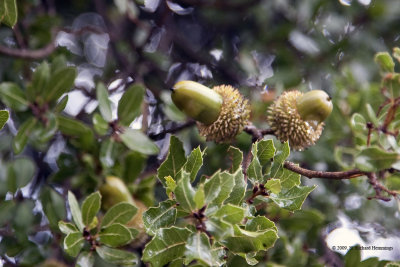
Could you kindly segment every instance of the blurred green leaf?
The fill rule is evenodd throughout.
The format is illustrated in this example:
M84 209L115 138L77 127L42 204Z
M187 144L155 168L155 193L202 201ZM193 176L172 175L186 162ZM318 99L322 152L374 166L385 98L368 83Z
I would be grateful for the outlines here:
M32 78L32 82L27 88L27 96L30 102L37 102L41 104L43 104L43 99L44 93L50 79L51 73L50 65L45 61L44 61L37 67L33 73Z
M336 162L343 168L348 169L354 167L354 162L355 156L358 152L358 150L357 149L339 146L337 146L336 148L335 146L334 157Z
M289 142L285 142L278 150L276 153L274 158L273 161L271 169L270 176L271 177L277 178L277 175L280 170L283 169L283 165L282 165L286 159L290 154Z
M112 115L111 102L109 98L108 91L104 84L100 82L99 84L98 82L96 89L96 93L97 99L99 103L99 109L101 114L104 119L108 122L112 121Z
M187 241L185 253L184 252L185 258L185 264L189 264L191 262L195 260L206 264L206 266L218 266L217 259L214 258L211 252L211 247L209 239L205 233L195 232L189 236Z
M398 160L399 156L397 153L385 151L378 147L368 147L363 149L357 154L355 159L356 167L363 171L367 171L368 172L373 171L377 171L390 168L392 164Z
M77 256L83 247L85 241L83 236L81 232L72 232L74 233L70 233L65 237L64 242L64 249L70 256L75 257Z
M109 129L110 127L108 123L99 113L95 113L93 116L92 120L94 128L97 133L101 135L105 135Z
M32 117L28 119L20 126L20 127L17 134L14 138L13 143L13 147L14 153L18 154L22 152L26 145L29 137L33 131L35 126L38 121L36 118Z
M251 231L255 231L269 229L275 230L277 232L278 230L274 222L273 222L264 216L258 216L248 220L246 223L245 229Z
M60 231L63 233L67 235L71 233L78 232L78 230L74 224L68 222L60 221L59 220L58 226Z
M42 123L37 123L34 128L32 134L31 140L33 141L37 141L41 143L46 143L46 144L53 138L56 133L58 129L58 123L55 114L51 113L47 113L46 116L46 120L47 118L46 124Z
M228 150L228 154L229 154L232 161L231 173L235 173L241 166L243 159L243 152L239 149L235 147L231 146L230 146Z
M368 102L366 105L366 107L368 116L370 121L375 125L379 125L379 121L376 116L375 112L372 107Z
M158 169L158 177L165 187L166 185L164 177L171 176L175 180L177 180L177 175L186 162L185 154L182 142L176 137L171 135L170 139L170 143L169 152L166 159L160 166Z
M375 61L379 66L382 72L394 72L394 66L395 66L394 62L392 58L388 52L380 52L375 55Z
M220 190L217 196L211 203L214 204L220 205L229 197L231 193L234 188L236 175L225 171L221 173L220 172L219 179L220 177L220 182L219 186ZM240 195L240 190L239 193Z
M9 112L6 110L0 110L0 130L2 129L7 122L9 118Z
M122 141L129 149L142 153L146 155L153 155L158 153L159 151L158 146L145 135L145 134L138 130L136 130L129 128L125 128L122 134L119 135Z
M241 166L236 170L237 171L232 174L234 179L234 186L232 189L232 191L229 196L225 201L225 203L230 203L234 205L240 205L245 195L245 193L247 186L245 182Z
M177 212L176 207L175 209L176 202L171 200L167 200L160 203L158 207L152 207L143 213L143 222L145 227L148 234L154 236L158 229L168 227L175 223Z
M223 203L230 195L235 185L235 178L237 174L232 174L225 172L221 173L217 171L211 178L207 179L204 185L205 199L205 204L215 204L219 205ZM236 197L240 197L240 189L239 191L234 193L239 193Z
M278 194L272 194L268 197L280 207L288 210L293 211L300 209L303 203L307 197L310 192L314 190L316 186L295 186L288 190L284 190L282 191ZM261 199L264 200L264 198Z
M174 192L176 188L176 186L177 186L175 181L171 176L167 176L166 178L165 176L166 192L169 197L170 195L170 193Z
M94 252L89 252L85 251L81 253L80 254L76 262L76 267L90 267L94 266L94 263L95 259L93 253Z
M198 187L194 196L194 199L196 206L197 209L201 209L204 205L205 196L204 189L204 184L200 184Z
M188 238L191 233L188 229L184 228L170 227L172 228L160 228L155 235L152 240L148 243L143 251L143 261L151 263L155 267L159 266L163 266L173 260L181 257L184 255L186 248L185 249L186 243Z
M24 111L28 109L29 103L26 98L25 94L20 88L17 84L9 82L2 82L4 83L0 83L0 96L1 100L5 103L5 105L15 111Z
M366 121L364 117L360 114L358 113L354 113L351 118L350 122L351 128L352 126L353 131L358 132L365 132L366 130Z
M344 258L345 260L345 267L352 267L361 266L360 263L361 259L360 248L359 246L354 246L347 252Z
M267 250L273 246L278 237L278 236L274 228L266 229L260 228L254 229L251 227L248 229L242 229L235 225L234 226L234 236L228 237L220 242L232 252L235 253L246 253L255 252L263 250Z
M185 114L177 108L175 104L172 101L170 92L164 91L162 91L160 95L160 99L161 99L164 105L164 112L165 114L169 119L173 121L177 121L184 122L187 118Z
M233 236L233 228L232 224L229 223L224 221L219 218L216 218L212 216L210 216L205 222L206 228L209 233L217 239L215 240L221 240L227 237L228 236Z
M107 247L108 246L98 246L97 248L96 246L96 251L101 258L110 263L117 264L125 266L134 266L138 263L138 259L136 255L134 253L123 250L116 249Z
M34 175L36 171L36 166L30 158L17 158L13 161L8 164L7 174L7 178L8 190L13 193L15 193L17 189L21 188L25 186L30 182Z
M119 223L115 223L103 228L99 233L99 238L100 242L108 246L113 247L117 247L125 245L129 243L133 238L128 228L125 226Z
M56 105L54 109L54 112L58 113L62 112L65 108L68 102L69 97L70 96L66 95L65 96L64 95Z
M281 180L272 178L272 179L267 180L267 183L265 184L265 188L270 191L274 194L279 194L282 188L281 185Z
M385 184L388 189L398 191L400 194L400 175L394 174L391 175L385 178Z
M77 140L84 150L85 149L89 149L93 144L94 140L94 136L93 132L90 128L80 121L75 119L70 118L60 115L56 116L59 128L59 129L62 133L69 136L74 137L73 140Z
M253 156L252 160L247 169L247 173L249 181L250 181L254 184L259 183L263 183L263 178L262 167L257 155L257 143L254 143L252 146L252 152L251 152Z
M183 177L178 181L177 186L175 190L175 194L177 202L181 205L179 206L186 211L190 212L195 211L196 207L196 205L194 201L195 192L190 182L190 177L188 173L184 172L183 173Z
M144 203L147 207L153 206L154 205L155 197L155 187L157 180L156 174L152 174L148 176L140 179L139 183L135 183L132 185L133 189L133 194L135 197L135 199L139 200Z
M393 56L399 63L400 61L400 48L398 47L394 47L393 50Z
M15 206L16 206L15 202L11 200L7 200L0 202L0 226L2 227L4 224L9 222L9 221L14 215Z
M70 191L68 191L68 201L69 205L73 220L80 231L82 232L84 228L84 224L82 220L82 214L77 200L74 194Z
M0 5L0 22L5 24L10 27L14 27L14 26L17 22L18 15L17 4L16 0L4 0Z
M218 195L221 190L221 187L220 182L221 184L220 175L220 171L215 172L210 178L205 181L204 185L205 199L205 203L208 204L212 202Z
M122 179L123 178L125 182L129 184L134 182L139 175L143 170L145 166L147 158L142 154L135 151L131 151L125 156L124 160L123 171Z
M263 167L264 168L266 164L267 165L271 164L271 159L274 157L275 153L276 150L274 145L272 139L267 139L269 140L262 140L256 143L257 147L257 159L258 157L260 163Z
M112 138L109 138L102 142L100 146L100 152L99 159L103 167L103 168L108 169L106 168L111 168L114 166L120 151L119 152L118 147L119 143L115 142Z
M224 221L233 224L237 224L241 222L244 218L245 213L245 209L241 207L235 206L231 204L227 204L218 209L218 210L213 216L220 218Z
M99 192L98 191L91 194L83 201L82 206L82 220L85 226L87 226L91 224L94 218L100 209L101 203L101 196Z
M107 211L102 220L101 224L101 228L107 227L113 224L119 223L121 224L125 224L129 222L137 212L138 208L131 204L127 202L122 202L113 206Z
M192 182L195 180L197 174L201 167L203 163L203 159L204 151L201 151L200 147L195 148L197 149L192 150L192 151L188 157L187 160L186 164L184 166L185 171L189 173L190 174L190 178Z
M46 88L45 87L44 98L45 102L49 103L58 100L63 94L68 92L73 86L77 73L75 67L66 67L53 72L52 74Z
M134 84L129 87L122 96L119 102L117 114L118 114L118 119L121 124L125 126L129 126L134 119L141 113L141 103L142 103L145 91L145 87L140 84Z

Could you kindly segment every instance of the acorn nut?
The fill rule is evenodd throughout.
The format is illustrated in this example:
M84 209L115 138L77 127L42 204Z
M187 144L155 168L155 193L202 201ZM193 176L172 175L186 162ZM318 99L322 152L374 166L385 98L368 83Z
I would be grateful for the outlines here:
M177 107L190 117L206 125L212 124L218 118L221 108L223 101L222 97L217 93L211 89L199 83L191 81L180 81L173 86L171 96L174 103Z
M128 202L134 204L132 196L124 182L120 178L113 176L109 176L105 178L105 182L99 189L100 193L102 196L102 209L107 210L116 204L123 202Z
M314 145L316 141L320 138L324 125L323 121L328 117L332 110L332 102L330 97L322 90L313 90L304 94L305 93L295 90L285 92L277 99L274 102L269 108L267 120L276 137L282 141L288 141L292 149L297 150L302 150L307 147Z
M315 121L322 122L329 116L332 111L333 105L330 96L325 92L321 90L313 90L306 93L302 96L297 99L297 109L302 119L306 121Z
M194 81L181 81L173 86L172 100L177 107L189 116L196 120L200 135L205 136L207 141L214 141L218 143L229 143L243 130L244 126L248 124L248 120L250 116L250 106L247 100L242 96L238 90L228 85L224 85L216 86L211 89Z

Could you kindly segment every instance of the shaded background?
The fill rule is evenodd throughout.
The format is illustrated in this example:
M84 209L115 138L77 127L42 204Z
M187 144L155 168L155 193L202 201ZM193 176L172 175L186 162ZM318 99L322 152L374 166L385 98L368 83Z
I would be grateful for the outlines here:
M327 1L244 0L226 1L219 0L143 1L120 0L110 1L77 1L32 0L18 2L19 20L14 30L0 26L0 43L4 46L34 49L44 47L53 41L57 48L43 58L50 60L60 54L66 55L69 64L78 67L78 76L64 112L90 125L97 108L95 85L98 80L106 84L115 107L125 88L133 82L143 83L147 89L143 114L131 126L153 135L182 123L187 119L172 105L168 89L178 80L191 79L207 85L230 84L238 88L252 103L252 122L260 128L266 128L266 110L271 101L284 90L296 88L300 90L323 89L333 97L334 109L328 120L322 137L315 146L303 152L292 152L291 160L316 170L341 170L349 168L344 147L351 148L359 142L352 132L349 121L352 113L366 114L366 102L376 109L382 102L379 73L372 56L379 51L391 51L392 47L399 46L400 6L397 0L373 1L369 0ZM48 144L31 143L18 158L12 153L11 142L16 130L27 114L12 114L7 127L0 134L1 167L0 172L0 195L2 200L15 199L12 205L0 204L0 255L7 253L12 264L14 258L28 266L38 265L52 254L69 264L73 263L58 245L61 235L54 230L54 223L66 217L64 205L66 191L70 189L82 196L92 192L101 184L106 175L117 175L132 183L131 188L137 198L151 206L166 197L152 174L166 154L168 146L168 135L158 138L157 144L161 149L160 155L139 159L134 165L136 176L127 178L126 158L115 155L111 164L103 162L100 155L100 163L94 163L98 156L81 152L59 133ZM400 222L398 205L395 200L388 202L366 199L375 193L364 179L356 179L336 182L315 179L302 181L307 184L318 184L318 188L310 195L302 211L290 214L271 206L265 209L269 218L278 221L280 238L275 247L266 254L265 259L287 266L308 266L325 263L337 266L342 264L342 257L327 249L324 240L331 233L328 245L353 245L358 236L364 242L379 240L386 244L396 244ZM184 143L187 152L199 145L207 148L206 162L200 172L208 175L230 163L225 156L228 146L205 142L194 128L176 133ZM23 85L40 60L29 61L0 55L0 81L12 81ZM246 152L251 145L251 137L244 133L238 137L235 145ZM399 260L399 254L380 255L376 251L375 255L388 260ZM231 265L245 266L245 262L236 259ZM148 183L133 183L137 176Z

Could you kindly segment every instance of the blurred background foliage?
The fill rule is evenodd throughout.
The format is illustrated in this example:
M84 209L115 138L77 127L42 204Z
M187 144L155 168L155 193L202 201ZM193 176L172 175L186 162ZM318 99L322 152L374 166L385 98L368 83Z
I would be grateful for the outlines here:
M135 199L150 207L166 197L154 175L156 170L168 151L169 134L158 134L187 120L171 102L168 89L179 80L194 80L207 85L230 84L238 88L252 103L252 123L261 128L267 128L266 111L269 104L283 91L296 88L302 91L321 88L333 96L334 108L321 138L316 145L303 152L293 152L290 159L311 169L336 171L350 167L345 154L360 143L351 126L352 114L359 113L368 118L367 102L376 111L383 100L379 70L373 59L375 52L391 51L392 47L399 46L400 6L397 0L306 0L300 1L278 0L170 0L59 1L51 0L18 0L18 22L14 29L0 25L0 46L41 51L40 55L34 58L14 56L0 51L0 82L15 82L26 95L33 73L43 60L53 64L60 60L77 71L73 89L69 92L65 108L50 107L49 123L22 133L17 131L34 113L34 109L11 103L11 119L0 135L0 261L11 266L65 266L47 259L54 258L71 265L73 261L60 247L61 235L57 228L57 222L69 216L65 207L67 190L73 190L79 200L98 189L109 175L118 176L126 182ZM393 199L388 202L366 199L374 193L365 178L338 181L304 180L306 184L318 184L301 210L290 214L272 205L264 209L268 217L278 223L280 239L268 253L258 256L273 266L344 266L343 255L330 251L325 242L326 235L340 228L354 230L365 240L398 237L400 224L398 203ZM133 84L142 84L145 89L143 103L133 118L124 124L141 130L154 140L160 150L159 154L133 150L128 141L120 143L114 137L115 129L108 122L119 117L118 102L123 94ZM187 128L175 134L183 141L187 153L197 146L207 147L205 163L199 173L209 175L218 169L228 167L230 160L225 156L229 145L216 145L201 138L195 128ZM110 120L104 118L105 111L98 109L99 81L106 85L112 109ZM243 132L234 145L246 152L251 146L251 136ZM15 151L17 132L24 136L21 151ZM241 258L228 259L231 266L246 266ZM63 116L64 122L51 124L53 116ZM392 180L392 189L400 190L399 178ZM9 99L2 96L2 108L10 107ZM343 234L334 245L354 245L343 241ZM400 259L398 254L380 258L388 260ZM96 266L107 266L97 258ZM43 131L52 133L43 140ZM56 99L61 106L66 103Z

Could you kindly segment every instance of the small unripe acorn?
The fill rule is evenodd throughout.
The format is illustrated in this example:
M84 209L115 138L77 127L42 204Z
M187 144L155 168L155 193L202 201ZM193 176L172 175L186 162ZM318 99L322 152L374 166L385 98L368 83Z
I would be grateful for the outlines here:
M222 97L217 93L211 89L199 83L191 81L180 81L173 86L171 96L174 103L177 107L190 117L204 124L208 125L216 121L219 115L223 101Z
M137 207L137 212L132 218L125 226L136 228L140 232L131 245L140 245L145 240L147 236L145 232L145 229L142 217L143 213L148 209L145 204L139 200L133 198L129 190L124 181L117 177L111 176L107 176L104 184L99 189L102 196L102 208L106 211L115 205L121 202L127 202Z
M290 147L295 150L302 150L307 147L314 145L321 135L324 125L323 121L328 117L332 110L332 102L330 97L323 91L319 90L315 90L305 93L295 90L284 92L269 108L269 112L267 120L276 137L283 142L289 140Z
M325 92L321 90L313 90L306 93L302 96L297 99L297 109L302 119L306 121L314 121L323 122L330 114L332 112L333 106L330 96Z
M108 176L107 178L106 176L105 182L99 189L100 192L102 196L102 209L107 210L116 204L120 203L121 202L128 202L133 204L134 202L132 197L127 187L123 181L120 178L112 176Z
M172 95L172 99L176 106L189 116L196 120L199 131L202 136L205 136L207 141L214 141L218 143L229 143L243 130L244 126L248 124L248 120L250 116L250 107L247 100L242 96L238 90L228 85L224 85L216 86L211 89L198 83L191 81L181 81L174 85Z

